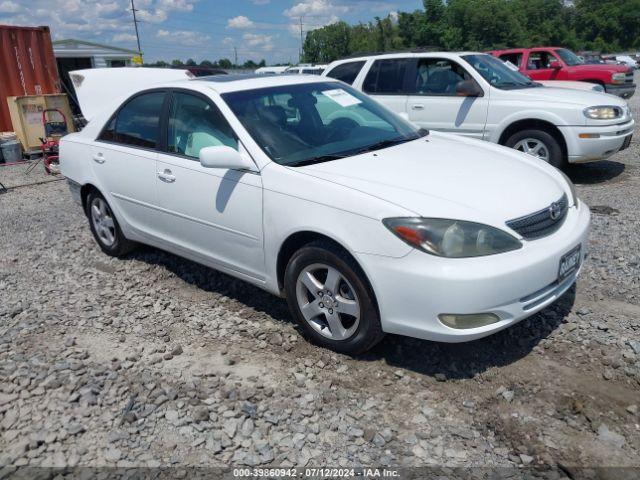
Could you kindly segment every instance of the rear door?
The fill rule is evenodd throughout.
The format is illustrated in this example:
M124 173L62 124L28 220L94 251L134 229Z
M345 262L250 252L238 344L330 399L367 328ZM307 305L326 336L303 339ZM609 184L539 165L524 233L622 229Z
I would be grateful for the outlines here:
M154 90L140 93L128 100L112 117L94 143L92 150L92 165L100 184L100 188L120 219L139 232L156 236L157 219L155 187L158 150L161 141L160 126L161 114L166 105L167 93L163 90Z
M156 185L161 218L166 239L174 245L224 268L260 280L264 279L264 265L262 215L262 181L259 173L217 168L204 168L199 161L199 151L204 147L226 145L247 154L221 112L210 98L196 92L181 90L173 90L166 125L166 151L159 154Z
M414 67L409 70L413 73L413 78L410 83L407 107L409 118L413 123L425 128L454 133L479 139L483 138L489 103L489 91L483 97L466 97L457 95L457 86L460 82L470 80L475 82L474 78L462 65L451 59L435 57L414 59Z
M362 84L362 90L366 93L372 96L388 108L398 114L406 114L407 110L409 70L414 60L410 57L405 58L376 59L372 64Z

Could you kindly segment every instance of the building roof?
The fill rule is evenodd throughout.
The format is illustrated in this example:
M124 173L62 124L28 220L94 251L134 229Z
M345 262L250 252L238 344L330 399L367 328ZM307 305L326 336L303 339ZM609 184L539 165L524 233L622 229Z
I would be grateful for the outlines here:
M75 39L65 39L63 40L52 41L54 52L69 50L85 50L89 52L97 51L99 53L115 53L133 55L137 55L138 51L128 49L81 40Z

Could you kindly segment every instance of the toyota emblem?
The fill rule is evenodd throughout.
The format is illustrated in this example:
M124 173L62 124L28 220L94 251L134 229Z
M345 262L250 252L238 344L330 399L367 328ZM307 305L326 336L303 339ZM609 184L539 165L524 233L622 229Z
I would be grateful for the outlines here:
M556 220L561 214L562 210L561 205L557 202L553 202L549 208L549 215L552 220Z

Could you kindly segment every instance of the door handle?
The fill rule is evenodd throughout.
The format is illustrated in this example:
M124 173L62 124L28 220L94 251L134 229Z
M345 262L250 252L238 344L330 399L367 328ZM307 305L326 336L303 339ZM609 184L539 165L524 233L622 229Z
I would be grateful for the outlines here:
M413 104L411 108L414 110L424 110L424 106L420 104L415 104L414 106Z
M166 183L171 183L175 182L176 178L169 169L165 169L164 172L157 172L157 176L163 181L168 182Z
M106 160L105 159L103 154L101 153L97 153L97 154L93 156L93 159L96 163L101 164L105 163Z

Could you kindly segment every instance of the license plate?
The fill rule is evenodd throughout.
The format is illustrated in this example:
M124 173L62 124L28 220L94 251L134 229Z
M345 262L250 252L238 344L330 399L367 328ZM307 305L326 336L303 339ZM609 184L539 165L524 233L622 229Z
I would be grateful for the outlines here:
M628 135L625 139L622 146L620 150L624 150L628 148L630 145L632 139L632 135Z
M560 259L558 274L558 283L560 283L577 271L580 265L581 257L581 245L578 245Z

